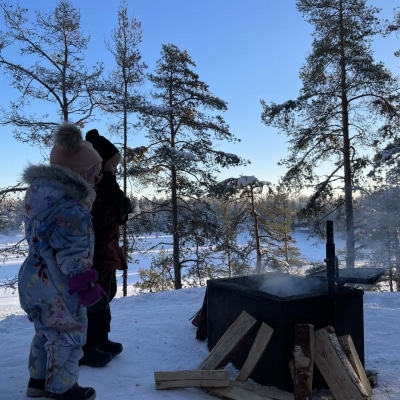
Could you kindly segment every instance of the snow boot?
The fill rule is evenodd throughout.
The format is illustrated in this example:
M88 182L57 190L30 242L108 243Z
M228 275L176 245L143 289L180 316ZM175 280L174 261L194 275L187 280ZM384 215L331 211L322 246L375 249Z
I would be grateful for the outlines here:
M26 396L29 397L43 397L45 394L45 379L40 379L30 378L28 382L28 386L26 392Z
M97 344L97 346L100 350L105 351L111 354L113 357L121 353L123 349L123 347L121 343L115 342L112 341L107 338L106 339L101 342L102 343Z
M90 387L80 387L76 382L75 385L64 393L53 393L46 391L45 396L45 400L94 400L96 397L96 393L94 389Z
M95 346L89 349L84 349L84 354L80 361L79 360L79 365L86 365L88 366L97 368L98 367L102 367L106 365L112 360L112 356L109 352L100 350L98 347Z

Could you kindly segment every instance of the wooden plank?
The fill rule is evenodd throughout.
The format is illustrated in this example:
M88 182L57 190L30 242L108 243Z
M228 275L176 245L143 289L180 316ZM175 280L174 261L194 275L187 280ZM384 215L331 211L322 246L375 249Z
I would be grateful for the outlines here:
M193 387L225 387L229 386L230 379L229 378L229 371L223 370L186 370L182 371L167 372L163 371L154 372L155 384L156 390L163 389Z
M338 340L332 327L327 327L316 331L314 336L315 342L315 363L326 381L334 397L338 399L343 399L362 400L370 398L352 367Z
M240 388L244 388L248 391L269 397L275 400L293 400L293 394L279 389L275 387L266 386L252 382L243 382L231 381L229 386Z
M250 392L245 389L232 387L225 388L212 388L207 390L210 394L215 395L221 398L231 400L272 400L272 398L263 396L259 394Z
M346 336L337 337L355 372L358 376L364 388L370 397L372 395L372 389L364 368L359 357L353 341L350 335L344 335Z
M215 388L207 389L207 392L216 395L225 399L236 400L293 400L293 394L288 392L283 391L273 387L265 386L255 383L247 382L231 381L229 387L225 388Z
M259 330L251 348L248 356L240 371L240 372L236 380L243 382L247 380L251 375L258 365L263 354L270 340L273 333L273 329L268 325L263 322Z
M293 357L289 363L294 389L294 400L312 400L312 394L313 371L314 359L314 329L313 325L307 324L296 324L295 329L295 333Z
M257 320L243 310L242 312L219 340L206 358L197 369L204 370L215 370L223 367L228 363L232 356L252 334L256 330Z

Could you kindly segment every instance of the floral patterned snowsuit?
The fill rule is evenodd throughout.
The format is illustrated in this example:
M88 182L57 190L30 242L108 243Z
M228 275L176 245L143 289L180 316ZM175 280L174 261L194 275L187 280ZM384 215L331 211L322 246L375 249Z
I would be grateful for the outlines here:
M94 189L81 177L68 168L54 165L31 165L23 173L24 181L29 184L25 199L25 234L29 247L29 253L19 272L18 288L21 306L34 324L35 332L32 342L29 363L30 377L37 379L46 379L46 390L55 393L61 393L73 386L77 381L79 373L79 361L83 354L81 347L85 343L87 322L86 309L80 305L77 294L70 295L68 283L70 278L92 268L94 237L90 211L95 195Z

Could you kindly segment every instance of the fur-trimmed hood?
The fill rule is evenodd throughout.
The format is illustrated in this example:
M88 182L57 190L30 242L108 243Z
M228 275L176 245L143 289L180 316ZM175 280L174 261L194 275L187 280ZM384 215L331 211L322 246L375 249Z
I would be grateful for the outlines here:
M24 182L30 185L39 183L37 179L49 181L54 181L54 184L58 184L64 189L65 193L73 199L86 205L91 209L93 203L95 199L96 195L94 188L79 175L67 167L55 165L37 164L39 165L30 165L23 171L22 178Z

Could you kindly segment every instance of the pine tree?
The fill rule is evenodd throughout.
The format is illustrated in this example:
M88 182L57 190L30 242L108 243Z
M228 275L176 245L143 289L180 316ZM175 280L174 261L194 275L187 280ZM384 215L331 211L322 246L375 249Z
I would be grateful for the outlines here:
M253 247L256 253L256 273L261 273L262 267L262 260L264 253L262 246L263 242L261 231L262 220L259 207L261 196L264 186L268 186L270 184L263 181L260 181L256 178L252 176L245 176L237 179L237 187L240 192L240 196L246 204L248 219L249 223L248 224L250 235L253 243L251 247Z
M215 185L210 192L217 198L225 199L232 198L241 210L236 214L235 220L242 223L249 235L249 239L246 248L243 253L247 254L242 260L247 260L247 255L255 252L255 273L262 273L264 268L289 270L291 266L297 266L301 264L297 258L300 254L294 245L294 241L291 235L292 227L295 214L295 208L289 200L289 196L282 185L275 188L268 182L260 180L253 176L242 176L238 178L229 178ZM267 188L267 195L263 198L265 188Z
M105 86L105 90L102 94L103 99L102 104L102 108L111 113L118 118L118 122L112 125L111 130L121 135L123 139L122 148L122 167L123 189L125 196L127 195L128 155L137 154L136 150L128 147L128 143L129 125L128 116L137 109L141 97L136 88L144 82L144 70L148 67L141 60L141 56L138 47L142 40L142 34L141 23L134 18L129 19L128 14L128 9L125 1L122 1L119 6L118 13L118 25L112 32L112 41L107 43L107 48L113 55L116 63L116 67L113 71ZM127 228L124 224L122 228L123 249L126 259L128 256ZM123 295L127 296L127 271L123 270Z
M4 72L3 76L9 79L11 85L21 94L16 101L10 101L9 107L1 109L1 124L15 126L14 135L19 141L42 145L50 145L54 126L62 121L70 121L82 126L90 120L97 105L97 96L102 89L100 79L103 69L101 63L89 68L84 65L84 53L88 46L89 38L84 36L81 31L80 13L66 0L60 0L52 13L46 14L36 11L36 21L30 22L25 15L28 11L17 5L0 1L0 9L3 15L3 29L0 33L0 66ZM44 113L38 113L32 107L39 104Z
M387 181L385 185L379 186L369 193L365 193L359 201L360 205L356 210L360 223L360 236L357 243L363 253L365 262L368 266L385 268L397 272L394 276L398 282L400 278L400 208L399 204L400 196L400 188L398 181L391 184ZM400 290L400 286L397 284L397 290Z
M222 116L217 113L227 110L226 103L211 93L208 87L191 68L196 66L186 51L181 51L174 44L162 45L161 57L157 62L155 72L147 76L156 90L152 93L153 103L142 107L140 111L141 126L147 131L146 136L149 140L146 169L157 173L155 183L159 191L167 196L169 209L171 214L171 229L173 240L173 261L175 289L182 288L181 269L183 264L181 242L184 233L182 217L183 210L190 211L187 205L187 200L207 192L208 188L215 182L217 173L221 167L236 166L244 162L238 156L215 149L214 141L233 142L237 141Z
M267 125L275 126L290 137L290 155L281 162L289 168L284 179L287 184L297 189L312 185L314 191L310 198L308 210L312 210L327 198L334 196L338 191L343 191L343 200L345 208L346 227L347 267L354 267L355 259L355 229L353 205L354 192L358 186L362 186L366 168L370 165L372 149L376 149L388 138L399 133L399 125L392 116L397 115L398 93L398 81L382 64L374 61L371 46L373 37L380 32L380 22L376 16L378 12L376 8L367 6L366 0L299 0L296 7L314 27L312 49L300 74L303 84L299 97L280 104L262 102L263 107L262 120ZM321 169L325 172L322 176Z
M226 276L230 277L244 275L250 273L251 265L250 261L252 249L251 247L238 242L238 237L245 231L244 223L246 216L246 205L234 198L231 201L226 199L214 200L213 207L218 218L218 234L215 247L216 255L222 264L215 270L217 276Z
M295 246L296 242L292 235L293 225L296 214L295 204L291 200L288 190L282 185L273 185L267 193L264 200L259 204L260 222L260 236L266 248L265 251L266 264L272 269L278 269L290 272L295 267L299 267L303 265L302 261L299 259L300 253L297 247Z

